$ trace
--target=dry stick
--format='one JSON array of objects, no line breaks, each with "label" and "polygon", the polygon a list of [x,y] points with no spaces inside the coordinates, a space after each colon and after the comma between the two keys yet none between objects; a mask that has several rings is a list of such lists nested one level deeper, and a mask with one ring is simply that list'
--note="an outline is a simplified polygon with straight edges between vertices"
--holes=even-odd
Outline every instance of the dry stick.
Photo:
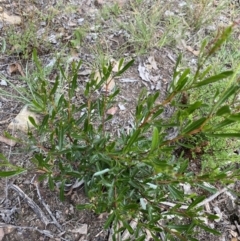
[{"label": "dry stick", "polygon": [[36,231],[40,233],[45,235],[50,238],[54,238],[54,236],[50,231],[46,230],[42,230],[32,227],[18,226],[2,223],[0,223],[0,228],[14,229],[16,228],[22,230],[27,230]]},{"label": "dry stick", "polygon": [[240,233],[240,227],[237,221],[235,220],[234,222],[236,227],[237,227],[238,232]]},{"label": "dry stick", "polygon": [[[10,229],[14,229],[16,228],[20,230],[27,230],[36,231],[50,238],[55,238],[54,234],[52,233],[48,230],[42,230],[32,227],[21,226],[9,225],[11,224],[0,223],[0,228],[7,228],[8,230]],[[67,239],[63,238],[58,235],[59,238],[65,241],[69,241]]]},{"label": "dry stick", "polygon": [[12,118],[8,118],[8,119],[1,121],[0,120],[0,125],[8,123],[11,119]]},{"label": "dry stick", "polygon": [[59,224],[54,216],[48,206],[43,200],[40,193],[39,188],[37,183],[34,183],[34,184],[36,187],[38,196],[40,201],[47,211],[51,217],[53,221],[53,225],[54,223],[62,232],[63,230],[63,229],[61,225]]},{"label": "dry stick", "polygon": [[31,199],[17,186],[13,184],[11,184],[7,187],[11,189],[12,189],[17,192],[20,197],[22,197],[25,202],[27,202],[27,203],[33,210],[42,221],[45,225],[46,227],[50,222],[46,216],[42,211],[38,205]]}]

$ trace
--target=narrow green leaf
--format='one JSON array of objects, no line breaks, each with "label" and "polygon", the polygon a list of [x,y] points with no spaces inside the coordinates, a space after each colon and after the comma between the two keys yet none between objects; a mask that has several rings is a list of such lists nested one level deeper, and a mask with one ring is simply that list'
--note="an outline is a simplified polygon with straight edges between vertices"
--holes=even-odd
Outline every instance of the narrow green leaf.
[{"label": "narrow green leaf", "polygon": [[81,173],[80,173],[77,171],[68,171],[67,170],[66,175],[70,175],[69,176],[78,178],[82,177]]},{"label": "narrow green leaf", "polygon": [[[227,119],[223,120],[223,121],[219,123],[214,125],[211,130],[214,132],[215,131],[217,131],[223,128],[224,127],[228,126],[234,123],[235,121]],[[207,132],[206,134],[208,134]]]},{"label": "narrow green leaf", "polygon": [[0,154],[0,159],[7,163],[8,163],[8,161],[6,157],[1,153]]},{"label": "narrow green leaf", "polygon": [[182,232],[186,232],[188,230],[189,226],[190,225],[168,225],[167,227],[171,229],[178,230],[176,231]]},{"label": "narrow green leaf", "polygon": [[180,54],[177,59],[174,69],[173,78],[174,81],[177,76],[178,76],[179,72],[178,73],[177,69],[182,59],[182,54]]},{"label": "narrow green leaf", "polygon": [[65,198],[64,193],[65,184],[66,180],[62,180],[62,182],[60,188],[60,200],[63,201],[64,201]]},{"label": "narrow green leaf", "polygon": [[121,219],[122,225],[123,223],[124,228],[126,228],[130,234],[134,234],[134,231],[127,221],[126,221],[123,219]]},{"label": "narrow green leaf", "polygon": [[86,120],[87,114],[85,113],[76,121],[76,125],[80,125],[83,121],[84,123],[85,118]]},{"label": "narrow green leaf", "polygon": [[36,64],[37,69],[40,71],[42,71],[43,67],[42,69],[41,63],[40,63],[38,58],[37,55],[37,51],[34,47],[32,54],[33,59],[35,64]]},{"label": "narrow green leaf", "polygon": [[227,118],[228,118],[228,119],[236,121],[240,121],[240,113],[236,114],[229,115]]},{"label": "narrow green leaf", "polygon": [[38,128],[38,125],[36,123],[34,118],[30,116],[28,118],[30,122],[34,127]]},{"label": "narrow green leaf", "polygon": [[202,125],[206,120],[206,118],[204,117],[202,118],[201,118],[191,123],[186,127],[185,128],[183,131],[184,135],[185,134],[192,132],[192,131],[197,129],[202,126]]},{"label": "narrow green leaf", "polygon": [[200,51],[200,53],[202,53],[207,45],[208,41],[207,43],[207,39],[204,39],[201,44]]},{"label": "narrow green leaf", "polygon": [[[202,79],[209,73],[212,68],[212,66],[210,65],[200,74],[199,78]],[[201,49],[200,51],[202,52]]]},{"label": "narrow green leaf", "polygon": [[214,137],[229,138],[240,138],[240,133],[226,133],[214,134],[206,133],[207,136]]},{"label": "narrow green leaf", "polygon": [[48,113],[47,115],[45,115],[42,122],[40,126],[39,133],[43,133],[41,132],[43,131],[45,126],[47,126],[49,117]]},{"label": "narrow green leaf", "polygon": [[160,108],[155,112],[154,113],[152,116],[152,120],[153,120],[158,117],[162,112],[163,114],[164,109],[162,108]]},{"label": "narrow green leaf", "polygon": [[70,95],[69,97],[72,98],[74,95],[75,91],[77,87],[77,83],[78,73],[75,73],[72,79],[71,83],[69,87],[70,89],[70,93],[69,91]]},{"label": "narrow green leaf", "polygon": [[215,42],[213,46],[208,52],[208,56],[209,56],[216,52],[216,50],[220,48],[221,46],[227,39],[230,35],[232,31],[232,26],[228,26],[230,27],[226,27],[221,34],[221,35],[217,37],[217,41]]},{"label": "narrow green leaf", "polygon": [[188,67],[182,74],[177,82],[177,86],[175,88],[176,91],[178,91],[182,90],[185,86],[188,80],[188,76],[187,78],[188,74],[189,76],[190,70]]},{"label": "narrow green leaf", "polygon": [[18,175],[26,171],[24,169],[20,169],[19,167],[19,169],[12,171],[0,171],[0,177],[10,177]]},{"label": "narrow green leaf", "polygon": [[176,188],[172,185],[168,185],[168,189],[170,192],[170,193],[174,199],[183,201],[184,197],[184,195],[182,191],[179,191],[181,190]]},{"label": "narrow green leaf", "polygon": [[64,79],[67,80],[66,76],[62,67],[60,65],[59,67],[60,71]]},{"label": "narrow green leaf", "polygon": [[187,107],[186,111],[190,114],[192,114],[195,110],[199,109],[202,105],[202,102],[200,101],[196,101],[196,102]]},{"label": "narrow green leaf", "polygon": [[129,61],[121,70],[116,73],[117,74],[113,76],[119,76],[123,73],[134,63],[134,59],[133,59]]},{"label": "narrow green leaf", "polygon": [[224,93],[219,99],[215,106],[214,107],[215,109],[222,105],[229,97],[236,93],[236,91],[240,88],[237,86],[233,86],[235,85],[232,86],[226,91]]},{"label": "narrow green leaf", "polygon": [[137,241],[144,241],[146,239],[146,235],[144,235],[146,234],[142,235],[136,239],[134,240]]},{"label": "narrow green leaf", "polygon": [[[217,189],[214,187],[208,184],[202,183],[204,184],[198,184],[199,187],[204,188],[202,189],[209,191],[207,192],[216,193]],[[207,178],[209,178],[208,176]]]},{"label": "narrow green leaf", "polygon": [[195,84],[194,83],[194,87],[198,87],[210,84],[211,83],[213,83],[225,78],[226,78],[230,76],[235,72],[232,71],[227,71],[223,72],[217,75],[213,76],[210,77],[202,81]]},{"label": "narrow green leaf", "polygon": [[76,208],[79,210],[87,210],[87,209],[91,210],[93,207],[93,205],[91,204],[80,204],[76,205]]},{"label": "narrow green leaf", "polygon": [[119,60],[118,67],[118,71],[121,70],[124,60],[124,58],[122,58]]},{"label": "narrow green leaf", "polygon": [[99,171],[93,174],[93,176],[99,176],[104,174],[108,172],[109,172],[109,170],[111,169],[107,168],[106,169]]},{"label": "narrow green leaf", "polygon": [[151,152],[155,150],[159,145],[159,134],[158,130],[154,125],[153,129],[152,140],[151,148]]},{"label": "narrow green leaf", "polygon": [[57,75],[57,79],[56,77],[54,85],[51,91],[50,92],[50,96],[51,96],[55,94],[59,84],[59,79],[58,81],[59,77]]},{"label": "narrow green leaf", "polygon": [[202,224],[198,224],[198,228],[199,227],[204,230],[215,235],[219,235],[222,234],[214,229],[212,229],[208,227],[207,226]]},{"label": "narrow green leaf", "polygon": [[129,140],[125,148],[123,149],[126,150],[131,147],[138,137],[141,131],[139,130],[141,129],[137,129],[133,134]]},{"label": "narrow green leaf", "polygon": [[187,159],[183,162],[182,162],[178,171],[178,173],[185,173],[186,169],[188,168],[189,162]]},{"label": "narrow green leaf", "polygon": [[105,223],[104,225],[104,229],[105,229],[109,228],[115,218],[115,212],[112,212],[108,217],[108,218]]},{"label": "narrow green leaf", "polygon": [[230,114],[231,112],[230,107],[228,105],[224,105],[226,106],[223,106],[219,109],[217,110],[216,114],[217,116],[221,116],[226,114]]},{"label": "narrow green leaf", "polygon": [[42,100],[38,102],[36,100],[32,100],[32,104],[34,109],[38,110],[39,112],[43,112],[45,108],[46,107],[42,107],[44,106],[39,104],[42,104]]},{"label": "narrow green leaf", "polygon": [[60,151],[63,147],[64,132],[63,127],[61,124],[58,129],[58,134],[57,132],[58,138],[58,145]]},{"label": "narrow green leaf", "polygon": [[13,140],[17,142],[21,142],[21,139],[15,137],[8,133],[9,132],[4,131],[4,136],[11,140]]},{"label": "narrow green leaf", "polygon": [[53,191],[55,186],[54,183],[53,179],[51,175],[52,174],[48,175],[48,182],[50,190]]},{"label": "narrow green leaf", "polygon": [[219,216],[218,215],[208,214],[207,213],[207,218],[210,220],[214,220],[219,219]]},{"label": "narrow green leaf", "polygon": [[196,206],[205,199],[205,196],[199,196],[188,206],[187,210],[189,210]]}]

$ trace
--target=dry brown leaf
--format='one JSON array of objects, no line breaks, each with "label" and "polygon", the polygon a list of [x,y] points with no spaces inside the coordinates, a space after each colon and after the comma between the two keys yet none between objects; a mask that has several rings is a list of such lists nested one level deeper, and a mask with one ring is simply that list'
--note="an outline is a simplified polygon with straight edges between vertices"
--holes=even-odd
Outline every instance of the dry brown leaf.
[{"label": "dry brown leaf", "polygon": [[22,131],[27,132],[29,128],[32,128],[33,126],[29,120],[27,119],[31,116],[33,119],[34,117],[35,122],[38,123],[38,119],[36,114],[28,110],[27,111],[27,106],[24,106],[22,110],[20,112],[9,125],[8,128],[8,129],[17,130],[17,129]]},{"label": "dry brown leaf", "polygon": [[79,56],[78,52],[74,49],[71,49],[70,52],[71,56],[74,57],[78,57]]},{"label": "dry brown leaf", "polygon": [[0,21],[1,21],[11,24],[20,24],[21,22],[21,18],[18,16],[9,15],[5,12],[1,13],[0,14]]},{"label": "dry brown leaf", "polygon": [[238,234],[238,233],[232,230],[230,230],[230,235],[231,233],[232,237],[237,238]]},{"label": "dry brown leaf", "polygon": [[11,75],[11,74],[19,72],[22,76],[26,76],[25,75],[23,72],[21,65],[18,63],[12,63],[14,64],[9,64],[7,70],[9,75]]},{"label": "dry brown leaf", "polygon": [[147,68],[140,63],[139,64],[138,69],[139,75],[141,78],[143,80],[147,82],[150,82],[150,75]]},{"label": "dry brown leaf", "polygon": [[[106,84],[103,85],[102,90],[103,91],[107,92],[111,92],[113,90],[115,86],[115,82],[111,75],[110,74],[108,81],[107,79]],[[101,80],[101,75],[99,71],[97,71],[94,76],[94,79],[98,80],[97,81],[98,84]]]},{"label": "dry brown leaf", "polygon": [[118,109],[118,107],[110,107],[112,108],[108,109],[106,113],[110,115],[115,115]]},{"label": "dry brown leaf", "polygon": [[0,136],[0,142],[2,142],[10,146],[15,146],[16,145],[16,141],[12,140],[2,136]]},{"label": "dry brown leaf", "polygon": [[112,71],[114,72],[118,72],[119,70],[119,61],[117,61],[113,59],[111,61],[112,67],[113,65]]},{"label": "dry brown leaf", "polygon": [[114,88],[115,87],[115,83],[114,79],[111,78],[111,79],[107,81],[106,85],[104,85],[102,90],[107,92],[111,92]]},{"label": "dry brown leaf", "polygon": [[72,233],[85,234],[89,233],[87,232],[88,230],[88,225],[86,224],[82,224],[81,226],[75,229],[71,230]]},{"label": "dry brown leaf", "polygon": [[186,46],[186,49],[190,52],[194,54],[196,56],[200,55],[199,54],[199,51],[194,50],[191,46]]},{"label": "dry brown leaf", "polygon": [[149,66],[148,64],[149,69],[152,69],[157,70],[158,69],[157,64],[155,60],[154,56],[152,56],[148,57]]}]

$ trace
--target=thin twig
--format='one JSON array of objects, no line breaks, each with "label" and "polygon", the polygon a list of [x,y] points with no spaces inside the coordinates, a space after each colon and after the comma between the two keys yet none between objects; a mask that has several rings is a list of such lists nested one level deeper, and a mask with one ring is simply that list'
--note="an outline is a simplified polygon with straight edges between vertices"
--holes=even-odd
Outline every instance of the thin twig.
[{"label": "thin twig", "polygon": [[8,228],[8,229],[12,228],[16,228],[22,230],[27,230],[36,231],[40,233],[45,235],[50,238],[54,238],[54,236],[50,231],[46,230],[41,230],[33,227],[19,226],[12,225],[3,223],[0,223],[0,228]]},{"label": "thin twig", "polygon": [[45,225],[46,227],[50,222],[46,216],[42,211],[38,205],[31,199],[17,186],[13,184],[11,184],[7,187],[11,189],[12,189],[17,192],[20,197],[23,198],[23,199],[33,210],[42,221]]},{"label": "thin twig", "polygon": [[[41,230],[37,228],[33,227],[22,226],[18,226],[2,223],[0,223],[0,228],[15,229],[15,228],[19,230],[25,230],[36,231],[48,237],[54,239],[52,238],[56,238],[53,233],[48,230]],[[64,241],[68,241],[68,240],[62,237],[61,238],[59,234],[58,237],[59,238]]]},{"label": "thin twig", "polygon": [[53,221],[53,225],[54,223],[62,232],[63,230],[63,229],[61,225],[59,224],[54,216],[48,206],[44,201],[41,196],[38,185],[39,184],[35,183],[34,184],[36,187],[38,196],[40,201],[47,211],[51,217]]},{"label": "thin twig", "polygon": [[0,120],[0,125],[8,123],[11,119],[12,118],[8,118],[8,119],[1,121]]}]

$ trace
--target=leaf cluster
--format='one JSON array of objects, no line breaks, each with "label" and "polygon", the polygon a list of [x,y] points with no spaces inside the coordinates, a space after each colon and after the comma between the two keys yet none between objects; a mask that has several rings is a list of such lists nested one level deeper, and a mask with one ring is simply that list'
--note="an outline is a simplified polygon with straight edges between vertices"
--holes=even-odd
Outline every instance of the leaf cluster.
[{"label": "leaf cluster", "polygon": [[[94,72],[86,84],[83,95],[85,100],[80,106],[75,103],[74,99],[78,84],[78,73],[81,63],[72,62],[70,74],[66,75],[61,65],[58,66],[59,74],[54,83],[49,83],[46,79],[39,77],[38,84],[32,91],[34,97],[31,103],[31,109],[43,114],[41,123],[37,124],[33,118],[29,118],[36,130],[29,130],[28,136],[35,151],[32,161],[36,164],[37,170],[41,175],[40,179],[47,178],[50,189],[54,189],[55,182],[61,182],[60,193],[60,198],[64,200],[64,186],[74,178],[84,180],[84,187],[90,201],[83,205],[78,205],[77,209],[89,209],[97,213],[109,212],[109,216],[105,224],[105,228],[113,227],[114,231],[114,241],[126,229],[134,240],[144,240],[149,231],[154,240],[158,240],[158,234],[164,234],[166,240],[195,240],[195,228],[199,227],[209,232],[218,233],[204,224],[203,218],[213,219],[218,218],[203,211],[201,204],[205,197],[199,196],[195,190],[202,189],[208,192],[216,192],[215,188],[209,184],[214,184],[220,180],[224,182],[234,181],[239,175],[238,170],[213,172],[207,172],[199,174],[194,173],[189,170],[189,160],[182,155],[177,157],[174,152],[182,141],[201,133],[206,136],[230,138],[240,138],[239,132],[230,133],[222,132],[223,128],[239,121],[240,116],[234,102],[239,93],[240,87],[238,81],[232,81],[233,71],[226,71],[209,77],[210,68],[203,69],[203,64],[219,47],[231,32],[229,27],[223,33],[220,40],[206,51],[204,41],[196,71],[192,74],[189,68],[179,71],[180,56],[174,69],[173,78],[165,100],[159,103],[159,92],[147,95],[143,90],[136,107],[134,126],[128,134],[122,129],[119,135],[115,135],[106,129],[106,123],[110,122],[112,115],[107,115],[107,110],[114,105],[115,98],[120,90],[116,88],[112,93],[102,93],[95,97],[101,87],[107,84],[112,73],[112,64],[100,67],[101,77],[100,81],[94,77]],[[184,93],[203,86],[209,87],[213,83],[223,79],[229,80],[229,86],[222,92],[217,91],[212,99],[205,103],[198,100],[192,103],[180,103],[179,100]],[[122,74],[132,65],[133,59],[125,65],[123,59],[119,63],[118,73],[113,74],[113,78]],[[169,105],[176,109],[174,113],[169,119],[164,117],[164,112]],[[191,194],[184,193],[184,184],[189,184],[192,190]],[[201,116],[199,110],[207,106],[209,111]],[[34,51],[34,58],[37,68],[42,69]],[[136,229],[129,224],[133,219],[136,223]],[[175,136],[169,136],[169,130],[175,130]],[[62,88],[63,81],[66,85]]]}]

